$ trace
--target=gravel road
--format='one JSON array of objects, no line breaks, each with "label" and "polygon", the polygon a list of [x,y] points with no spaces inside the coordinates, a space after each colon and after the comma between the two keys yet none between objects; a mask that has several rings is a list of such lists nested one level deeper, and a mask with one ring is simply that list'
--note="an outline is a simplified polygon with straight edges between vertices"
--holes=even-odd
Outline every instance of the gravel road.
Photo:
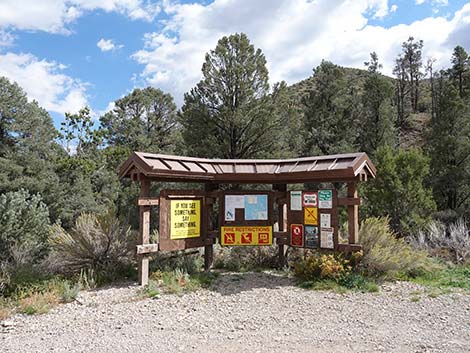
[{"label": "gravel road", "polygon": [[182,295],[164,295],[156,299],[136,300],[136,285],[127,285],[80,293],[79,302],[62,305],[47,314],[36,316],[17,315],[0,324],[0,352],[230,352],[470,352],[470,295],[457,291],[434,298],[429,296],[429,289],[405,282],[391,283],[382,286],[379,293],[355,293],[339,294],[329,291],[310,291],[295,287],[291,279],[271,273],[252,273],[236,274],[224,273],[211,289]]}]

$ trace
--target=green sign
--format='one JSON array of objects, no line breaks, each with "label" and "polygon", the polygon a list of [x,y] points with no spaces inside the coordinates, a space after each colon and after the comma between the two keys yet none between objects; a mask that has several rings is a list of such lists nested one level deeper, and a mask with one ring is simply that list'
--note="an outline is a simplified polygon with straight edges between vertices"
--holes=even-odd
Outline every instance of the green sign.
[{"label": "green sign", "polygon": [[332,208],[332,194],[333,196],[332,190],[319,190],[318,192],[319,208]]}]

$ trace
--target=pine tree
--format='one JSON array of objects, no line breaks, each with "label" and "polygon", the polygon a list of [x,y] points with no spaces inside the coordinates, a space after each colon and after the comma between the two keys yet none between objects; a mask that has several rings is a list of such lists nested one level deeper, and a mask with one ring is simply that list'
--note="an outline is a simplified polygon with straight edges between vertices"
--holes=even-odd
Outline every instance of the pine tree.
[{"label": "pine tree", "polygon": [[345,76],[344,69],[328,61],[323,61],[314,71],[313,77],[315,85],[303,100],[304,110],[304,146],[303,151],[304,155],[310,155],[342,153],[357,150],[356,144],[358,133],[357,127],[360,114],[360,100],[354,85],[350,84]]},{"label": "pine tree", "polygon": [[361,150],[373,156],[376,150],[381,146],[395,146],[396,140],[394,125],[394,111],[392,105],[393,93],[393,86],[388,79],[379,73],[380,66],[377,55],[374,51],[371,55],[371,61],[365,63],[368,69],[369,74],[365,82],[362,97],[363,114],[361,124],[361,130],[358,137]]},{"label": "pine tree", "polygon": [[124,147],[130,151],[161,152],[171,152],[174,148],[176,141],[175,133],[176,123],[176,106],[171,95],[162,91],[158,88],[149,87],[142,89],[136,89],[128,95],[115,101],[115,105],[114,109],[103,116],[100,120],[108,145],[116,147]]},{"label": "pine tree", "polygon": [[280,137],[279,139],[280,119],[276,111],[273,96],[269,93],[268,72],[266,65],[266,60],[261,50],[253,46],[246,35],[242,33],[221,38],[218,42],[215,49],[206,54],[205,61],[202,67],[203,79],[189,93],[185,94],[180,120],[182,127],[182,134],[187,152],[192,155],[208,157],[231,158],[235,159],[271,156],[279,150]]}]

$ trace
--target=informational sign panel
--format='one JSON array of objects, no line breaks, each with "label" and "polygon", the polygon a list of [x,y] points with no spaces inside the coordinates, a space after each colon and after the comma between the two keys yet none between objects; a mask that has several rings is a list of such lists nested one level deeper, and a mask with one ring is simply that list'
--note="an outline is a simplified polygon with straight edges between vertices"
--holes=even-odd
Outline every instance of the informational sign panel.
[{"label": "informational sign panel", "polygon": [[319,208],[330,209],[333,207],[333,201],[332,203],[333,197],[333,195],[332,190],[319,190],[318,192]]},{"label": "informational sign panel", "polygon": [[244,195],[245,213],[245,221],[252,220],[268,220],[268,195],[264,194],[256,195]]},{"label": "informational sign panel", "polygon": [[292,224],[291,227],[291,246],[299,247],[303,247],[304,246],[304,242],[303,225],[299,224]]},{"label": "informational sign panel", "polygon": [[318,207],[318,197],[317,192],[303,192],[303,207]]},{"label": "informational sign panel", "polygon": [[246,194],[244,195],[225,195],[225,210],[224,221],[236,221],[235,216],[235,209],[244,209],[244,221],[257,221],[268,220],[268,194]]},{"label": "informational sign panel", "polygon": [[235,221],[235,209],[238,208],[242,209],[245,208],[245,199],[244,195],[225,195],[225,221]]},{"label": "informational sign panel", "polygon": [[304,210],[304,224],[309,225],[318,225],[318,208],[309,207],[305,207]]},{"label": "informational sign panel", "polygon": [[331,226],[331,214],[321,213],[320,216],[320,226],[323,228],[330,228]]},{"label": "informational sign panel", "polygon": [[302,191],[291,191],[290,194],[290,210],[293,211],[302,211]]},{"label": "informational sign panel", "polygon": [[272,245],[272,226],[231,226],[227,227],[221,227],[221,245],[226,246],[244,246],[255,245],[259,246],[264,245]]},{"label": "informational sign panel", "polygon": [[171,200],[170,211],[170,239],[182,239],[199,237],[201,234],[200,230],[201,224],[200,225],[201,215],[201,200]]},{"label": "informational sign panel", "polygon": [[318,226],[306,226],[304,227],[305,235],[305,247],[308,248],[318,248],[319,246],[319,231]]},{"label": "informational sign panel", "polygon": [[321,237],[320,242],[321,248],[333,249],[334,247],[333,234],[334,236],[334,229],[332,228],[321,228]]}]

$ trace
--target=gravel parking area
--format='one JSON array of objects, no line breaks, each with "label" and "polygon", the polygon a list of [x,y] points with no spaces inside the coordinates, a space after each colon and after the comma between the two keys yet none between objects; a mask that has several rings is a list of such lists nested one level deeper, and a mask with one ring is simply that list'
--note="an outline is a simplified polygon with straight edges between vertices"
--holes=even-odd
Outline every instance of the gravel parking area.
[{"label": "gravel parking area", "polygon": [[18,315],[0,323],[0,351],[7,352],[244,352],[470,352],[470,295],[457,290],[434,297],[429,295],[429,289],[406,282],[389,283],[382,286],[379,293],[351,293],[340,294],[329,291],[314,291],[301,289],[295,286],[290,278],[271,273],[245,273],[241,274],[223,273],[211,289],[180,295],[163,295],[159,298],[136,300],[137,286],[130,284],[81,293],[77,302],[59,306],[47,314],[34,316]]}]

